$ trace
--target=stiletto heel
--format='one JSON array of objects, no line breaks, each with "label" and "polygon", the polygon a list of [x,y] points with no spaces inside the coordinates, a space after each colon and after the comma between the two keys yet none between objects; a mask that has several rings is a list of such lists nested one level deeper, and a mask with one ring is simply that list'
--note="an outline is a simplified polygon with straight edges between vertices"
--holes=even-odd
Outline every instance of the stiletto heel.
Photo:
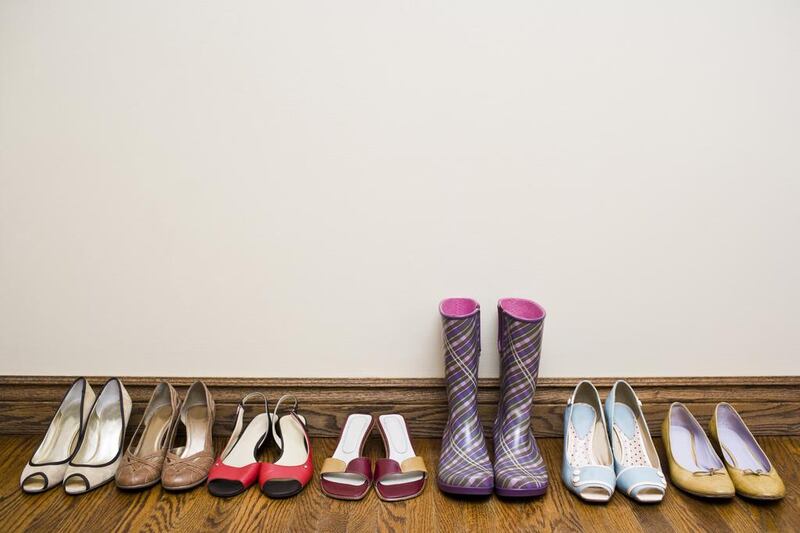
[{"label": "stiletto heel", "polygon": [[34,494],[46,491],[62,483],[69,462],[75,454],[96,395],[84,377],[75,380],[65,395],[58,409],[52,418],[44,438],[23,470],[20,479],[20,488],[27,493]]},{"label": "stiletto heel", "polygon": [[[311,444],[306,429],[306,420],[296,412],[297,406],[297,400],[294,396],[284,395],[277,402],[271,421],[273,425],[273,435],[276,443],[281,451],[281,455],[275,463],[262,463],[259,475],[259,484],[263,493],[272,498],[285,498],[293,496],[300,492],[306,486],[313,476],[313,468]],[[295,401],[288,415],[278,417],[278,410],[286,398],[290,398]]]},{"label": "stiletto heel", "polygon": [[[258,477],[261,464],[257,458],[260,451],[266,444],[270,429],[270,420],[267,400],[261,392],[254,392],[245,396],[237,406],[235,426],[226,447],[214,463],[209,472],[208,479],[208,489],[210,493],[216,496],[225,498],[235,496],[242,493],[255,483]],[[244,427],[245,406],[249,400],[256,397],[262,398],[264,405],[264,412],[257,415]]]}]

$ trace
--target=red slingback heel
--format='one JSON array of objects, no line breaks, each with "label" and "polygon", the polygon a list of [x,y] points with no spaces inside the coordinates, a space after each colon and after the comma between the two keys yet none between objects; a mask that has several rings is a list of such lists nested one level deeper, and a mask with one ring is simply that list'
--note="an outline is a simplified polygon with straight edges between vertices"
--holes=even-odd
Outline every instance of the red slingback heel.
[{"label": "red slingback heel", "polygon": [[[259,484],[263,493],[272,498],[287,498],[298,494],[309,482],[313,475],[312,451],[310,442],[305,425],[305,419],[296,412],[297,406],[297,400],[294,396],[284,395],[279,400],[275,407],[272,420],[275,425],[273,429],[273,437],[281,452],[280,458],[274,463],[262,463],[259,475]],[[289,414],[278,417],[278,411],[281,404],[287,397],[295,400]]]},{"label": "red slingback heel", "polygon": [[[240,494],[255,483],[258,478],[262,463],[258,462],[257,457],[261,448],[266,444],[271,427],[267,400],[261,392],[254,392],[245,396],[237,407],[235,426],[226,447],[214,463],[209,472],[208,479],[208,490],[213,495],[226,498]],[[264,403],[264,412],[255,416],[245,428],[243,422],[246,403],[254,397],[260,397]]]}]

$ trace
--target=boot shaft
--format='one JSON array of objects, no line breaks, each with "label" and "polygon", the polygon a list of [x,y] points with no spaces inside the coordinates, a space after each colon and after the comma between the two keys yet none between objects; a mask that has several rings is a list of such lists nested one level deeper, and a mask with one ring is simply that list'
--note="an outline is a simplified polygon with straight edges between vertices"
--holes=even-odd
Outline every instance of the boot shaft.
[{"label": "boot shaft", "polygon": [[511,431],[521,436],[529,431],[530,423],[530,415],[538,374],[543,326],[545,313],[542,307],[530,300],[508,298],[498,301],[499,326],[498,331],[498,348],[500,355],[501,376],[500,385],[500,399],[494,433]]},{"label": "boot shaft", "polygon": [[501,375],[501,391],[512,387],[516,390],[523,388],[528,396],[532,399],[538,374],[544,318],[546,313],[541,306],[530,300],[508,298],[498,301],[498,350],[500,355]]},{"label": "boot shaft", "polygon": [[472,299],[460,298],[445,299],[440,306],[443,325],[443,341],[445,365],[445,373],[448,395],[448,403],[462,402],[471,400],[477,396],[477,382],[479,361],[481,348],[480,341],[480,309],[478,303]]}]

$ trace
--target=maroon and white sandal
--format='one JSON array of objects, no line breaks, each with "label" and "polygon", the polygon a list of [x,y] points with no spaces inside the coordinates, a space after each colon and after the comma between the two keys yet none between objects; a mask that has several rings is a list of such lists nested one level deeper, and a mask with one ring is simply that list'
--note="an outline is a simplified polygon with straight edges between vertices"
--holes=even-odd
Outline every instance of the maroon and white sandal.
[{"label": "maroon and white sandal", "polygon": [[[306,428],[306,419],[297,413],[297,399],[290,395],[284,395],[278,401],[272,416],[273,430],[273,438],[281,451],[281,455],[275,463],[262,463],[259,474],[259,485],[263,493],[272,498],[287,498],[298,494],[309,482],[313,475],[313,467],[311,443]],[[288,414],[279,417],[278,412],[281,405],[287,397],[295,401]]]},{"label": "maroon and white sandal", "polygon": [[398,414],[387,414],[378,417],[378,425],[384,444],[387,457],[377,460],[374,474],[376,491],[381,499],[387,501],[398,501],[416,497],[424,490],[427,477],[427,472],[423,458],[415,454],[403,416]]},{"label": "maroon and white sandal", "polygon": [[371,460],[363,455],[363,449],[374,424],[374,420],[371,415],[363,414],[350,414],[342,430],[337,447],[332,456],[326,459],[321,470],[321,489],[324,494],[332,498],[346,500],[359,500],[365,497],[371,487],[373,476]]}]

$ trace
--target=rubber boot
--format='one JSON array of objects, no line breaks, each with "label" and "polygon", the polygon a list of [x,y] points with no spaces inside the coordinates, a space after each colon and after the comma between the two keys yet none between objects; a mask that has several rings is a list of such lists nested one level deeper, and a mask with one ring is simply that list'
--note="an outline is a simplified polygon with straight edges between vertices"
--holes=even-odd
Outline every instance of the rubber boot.
[{"label": "rubber boot", "polygon": [[462,495],[487,495],[493,493],[494,475],[477,409],[477,383],[480,352],[480,316],[479,305],[474,299],[454,298],[441,301],[440,307],[443,323],[445,370],[448,398],[449,416],[444,432],[436,482],[443,492]]},{"label": "rubber boot", "polygon": [[545,494],[548,484],[548,477],[545,464],[531,429],[531,414],[540,358],[542,332],[545,313],[543,308],[531,300],[509,298],[498,301],[499,322],[498,339],[501,367],[500,401],[494,427],[495,477],[495,490],[498,495],[509,497],[527,497]]}]

